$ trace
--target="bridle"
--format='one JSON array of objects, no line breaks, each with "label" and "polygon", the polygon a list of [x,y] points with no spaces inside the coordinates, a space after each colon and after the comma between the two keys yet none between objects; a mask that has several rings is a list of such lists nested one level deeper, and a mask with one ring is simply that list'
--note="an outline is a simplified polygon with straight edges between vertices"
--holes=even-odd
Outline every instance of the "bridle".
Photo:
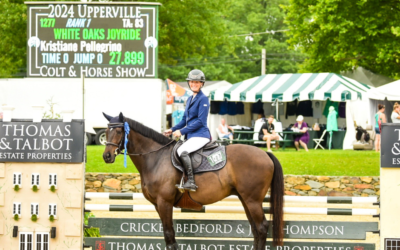
[{"label": "bridle", "polygon": [[[127,150],[125,147],[124,151],[125,150],[124,152],[122,151],[121,146],[123,146],[125,141],[125,136],[122,137],[124,138],[120,140],[119,144],[114,143],[110,142],[106,142],[106,146],[110,145],[115,146],[117,147],[114,154],[117,156],[122,153],[125,155],[140,156],[145,155],[156,152],[168,146],[174,142],[175,142],[175,140],[171,140],[170,142],[155,150],[143,153],[129,153],[125,152]],[[109,123],[108,126],[109,129],[118,128],[124,128],[125,123]]]},{"label": "bridle", "polygon": [[[115,156],[116,156],[122,153],[121,145],[122,146],[125,139],[123,135],[123,137],[120,141],[119,144],[117,144],[110,142],[107,141],[106,144],[106,146],[110,145],[115,146],[117,147],[114,152]],[[122,128],[124,127],[124,123],[109,123],[108,126],[109,129],[118,128]]]}]

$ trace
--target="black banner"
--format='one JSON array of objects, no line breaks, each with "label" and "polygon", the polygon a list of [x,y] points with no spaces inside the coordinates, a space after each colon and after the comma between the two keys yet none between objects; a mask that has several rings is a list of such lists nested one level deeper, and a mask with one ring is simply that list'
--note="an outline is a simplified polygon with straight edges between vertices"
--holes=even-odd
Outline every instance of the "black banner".
[{"label": "black banner", "polygon": [[[165,250],[165,243],[163,239],[153,239],[149,238],[145,239],[129,238],[84,238],[85,245],[92,246],[92,250],[161,250]],[[375,244],[367,243],[345,243],[337,242],[339,243],[325,242],[284,242],[284,246],[273,247],[270,240],[268,240],[265,250],[375,250]],[[225,240],[210,240],[198,239],[194,240],[180,239],[178,240],[179,250],[251,250],[253,246],[253,241]]]},{"label": "black banner", "polygon": [[79,77],[84,73],[86,77],[107,78],[157,78],[158,42],[158,3],[98,3],[66,2],[61,3],[53,2],[31,3],[27,2],[27,11],[28,21],[27,38],[28,42],[27,51],[28,62],[27,67],[28,77]]},{"label": "black banner", "polygon": [[390,168],[400,168],[400,124],[390,124],[384,123],[386,124],[382,124],[381,139],[381,167]]},{"label": "black banner", "polygon": [[[286,221],[284,228],[284,237],[294,239],[337,239],[362,240],[366,239],[366,232],[378,231],[378,222],[344,222],[322,221]],[[253,238],[249,223],[245,220],[205,220],[179,219],[174,221],[174,228],[177,237],[211,237],[234,238]],[[163,236],[163,227],[160,219],[145,219],[113,218],[89,218],[89,226],[100,228],[100,234],[104,236]],[[269,232],[271,232],[271,222]]]},{"label": "black banner", "polygon": [[60,121],[54,122],[42,122],[38,123],[28,122],[0,122],[0,162],[36,162],[79,163],[83,162],[84,140],[84,120],[65,122]]}]

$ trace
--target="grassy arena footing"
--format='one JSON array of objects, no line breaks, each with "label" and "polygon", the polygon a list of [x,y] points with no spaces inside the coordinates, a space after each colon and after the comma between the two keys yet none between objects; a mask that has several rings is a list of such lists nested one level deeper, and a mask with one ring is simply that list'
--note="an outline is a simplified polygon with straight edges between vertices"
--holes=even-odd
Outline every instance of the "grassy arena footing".
[{"label": "grassy arena footing", "polygon": [[[297,151],[291,147],[284,150],[273,150],[273,152],[281,163],[283,167],[284,174],[299,175],[332,176],[379,176],[379,153],[372,151],[335,150],[318,150],[310,149],[308,153],[303,150]],[[128,156],[127,165],[126,169],[123,165],[123,155],[117,156],[115,164],[105,164],[102,156],[105,146],[87,146],[87,159],[86,172],[98,172],[121,173],[136,173],[138,172]],[[263,151],[267,148],[261,148]]]}]

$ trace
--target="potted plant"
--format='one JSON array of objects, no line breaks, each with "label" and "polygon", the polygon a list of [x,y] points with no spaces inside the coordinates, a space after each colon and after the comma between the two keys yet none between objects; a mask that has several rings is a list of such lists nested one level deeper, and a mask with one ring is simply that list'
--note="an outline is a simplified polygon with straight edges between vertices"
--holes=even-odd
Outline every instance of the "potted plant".
[{"label": "potted plant", "polygon": [[33,191],[36,192],[38,191],[38,186],[37,185],[33,185],[32,188]]},{"label": "potted plant", "polygon": [[14,220],[17,221],[19,220],[19,215],[17,214],[14,215]]},{"label": "potted plant", "polygon": [[56,188],[53,184],[50,188],[51,191],[54,192],[56,191]]},{"label": "potted plant", "polygon": [[19,185],[14,185],[14,191],[19,191],[20,188]]},{"label": "potted plant", "polygon": [[49,219],[52,223],[55,219],[54,215],[50,215],[49,218]]}]

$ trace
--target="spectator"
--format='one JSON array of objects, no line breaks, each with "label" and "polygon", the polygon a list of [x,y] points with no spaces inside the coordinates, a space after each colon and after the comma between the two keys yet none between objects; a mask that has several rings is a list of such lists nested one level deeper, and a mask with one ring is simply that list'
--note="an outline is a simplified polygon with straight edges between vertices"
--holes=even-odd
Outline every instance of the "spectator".
[{"label": "spectator", "polygon": [[264,113],[259,113],[257,117],[257,120],[261,119],[265,120],[265,117]]},{"label": "spectator", "polygon": [[391,118],[393,123],[400,123],[400,105],[396,102],[394,105],[392,115],[391,113]]},{"label": "spectator", "polygon": [[[230,139],[231,140],[233,139],[233,135],[234,131],[231,127],[227,125],[225,120],[223,117],[219,126],[219,131],[222,136],[222,138]],[[233,132],[229,132],[230,129]]]},{"label": "spectator", "polygon": [[[274,116],[272,115],[271,114],[268,118],[268,122],[264,123],[261,128],[259,134],[259,140],[262,140],[266,141],[267,146],[267,150],[268,152],[272,152],[271,148],[271,141],[278,140],[279,140],[279,136],[275,133],[275,128],[273,123],[274,119]],[[276,145],[276,149],[279,149],[279,143],[277,142],[274,144]]]},{"label": "spectator", "polygon": [[298,131],[303,134],[295,136],[294,143],[295,143],[296,151],[299,151],[299,143],[308,153],[308,149],[307,144],[309,141],[308,124],[302,120],[304,120],[304,117],[301,115],[299,115],[296,120],[298,122],[293,125],[294,130],[298,130]]},{"label": "spectator", "polygon": [[385,106],[381,104],[378,104],[378,111],[375,115],[375,130],[376,134],[375,143],[375,151],[378,152],[380,151],[380,139],[381,125],[382,123],[386,123],[386,117],[384,113],[385,109]]}]

